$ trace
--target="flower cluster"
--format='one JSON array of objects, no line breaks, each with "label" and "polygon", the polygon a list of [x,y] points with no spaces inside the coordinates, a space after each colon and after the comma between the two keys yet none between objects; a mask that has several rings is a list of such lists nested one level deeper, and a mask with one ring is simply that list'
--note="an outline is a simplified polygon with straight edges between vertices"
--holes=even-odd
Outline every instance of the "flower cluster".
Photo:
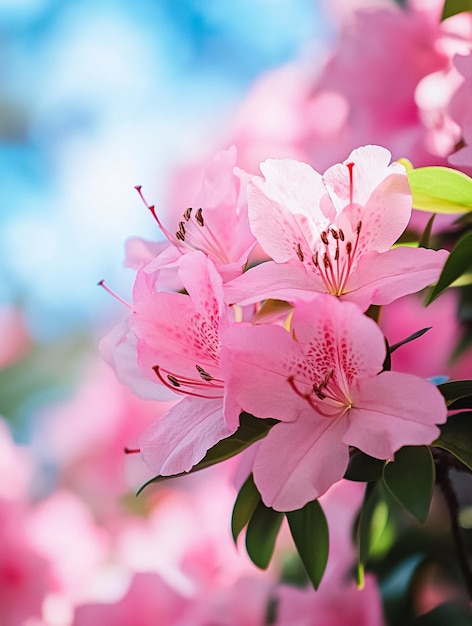
[{"label": "flower cluster", "polygon": [[369,145],[355,149],[344,162],[331,167],[322,175],[306,164],[292,160],[268,160],[260,165],[262,176],[249,177],[235,167],[236,154],[234,148],[218,156],[207,173],[199,199],[201,206],[186,209],[173,232],[161,223],[154,208],[149,206],[169,243],[154,258],[148,250],[139,261],[129,318],[103,347],[106,358],[114,363],[121,379],[148,394],[150,384],[156,388],[156,397],[179,400],[142,434],[139,447],[145,462],[156,476],[169,476],[190,471],[223,439],[231,445],[244,413],[268,426],[244,458],[244,472],[251,474],[265,505],[277,511],[296,511],[323,494],[346,473],[351,450],[357,449],[376,459],[390,460],[402,446],[430,445],[439,435],[438,425],[446,422],[445,400],[433,383],[414,375],[390,371],[388,364],[388,341],[370,315],[371,306],[386,305],[407,294],[415,293],[437,280],[448,255],[447,251],[395,245],[410,221],[412,200],[404,165],[391,162],[390,152],[381,146]]}]

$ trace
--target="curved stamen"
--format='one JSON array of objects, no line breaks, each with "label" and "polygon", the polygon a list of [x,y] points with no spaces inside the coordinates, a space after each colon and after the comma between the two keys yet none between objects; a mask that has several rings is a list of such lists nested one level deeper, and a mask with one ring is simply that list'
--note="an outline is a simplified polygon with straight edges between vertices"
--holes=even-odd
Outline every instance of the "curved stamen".
[{"label": "curved stamen", "polygon": [[[351,404],[347,405],[327,388],[328,382],[326,376],[320,385],[313,384],[312,390],[307,392],[302,392],[297,386],[293,375],[288,377],[287,381],[294,392],[300,397],[308,402],[308,403],[316,412],[324,417],[329,418],[342,417],[352,408]],[[335,412],[330,413],[325,411],[320,403],[320,401],[325,403],[325,405],[334,408]],[[318,401],[312,397],[314,393],[318,400]],[[328,375],[328,380],[331,375],[331,371]]]},{"label": "curved stamen", "polygon": [[[195,397],[208,398],[216,398],[223,397],[222,391],[225,383],[221,380],[214,378],[199,366],[195,365],[200,376],[200,379],[186,377],[175,374],[156,365],[152,368],[157,376],[164,386],[178,393]],[[219,395],[210,392],[218,390]]]}]

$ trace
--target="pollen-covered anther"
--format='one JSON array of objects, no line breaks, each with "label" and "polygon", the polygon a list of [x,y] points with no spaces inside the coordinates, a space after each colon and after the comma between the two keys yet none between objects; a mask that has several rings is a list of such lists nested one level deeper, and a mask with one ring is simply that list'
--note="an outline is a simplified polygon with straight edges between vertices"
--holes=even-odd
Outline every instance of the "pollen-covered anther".
[{"label": "pollen-covered anther", "polygon": [[324,231],[323,230],[320,234],[320,237],[322,241],[325,245],[329,245],[329,241],[327,235],[328,234]]},{"label": "pollen-covered anther", "polygon": [[179,387],[181,386],[176,377],[170,374],[168,374],[167,377],[168,381],[175,387]]},{"label": "pollen-covered anther", "polygon": [[184,211],[183,216],[185,220],[185,221],[189,221],[191,217],[192,211],[192,207],[189,207]]}]

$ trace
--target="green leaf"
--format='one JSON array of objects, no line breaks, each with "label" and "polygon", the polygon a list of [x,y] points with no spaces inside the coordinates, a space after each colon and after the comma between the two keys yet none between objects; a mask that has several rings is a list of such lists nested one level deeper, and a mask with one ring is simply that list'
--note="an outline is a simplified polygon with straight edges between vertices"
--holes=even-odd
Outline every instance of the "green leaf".
[{"label": "green leaf", "polygon": [[433,327],[426,327],[413,333],[404,339],[391,346],[390,347],[390,352],[392,353],[393,352],[403,345],[404,345],[422,336],[432,328]]},{"label": "green leaf", "polygon": [[231,458],[267,435],[270,430],[277,422],[277,420],[257,418],[247,413],[243,412],[240,416],[240,425],[234,434],[221,440],[207,452],[204,458],[194,466],[188,472],[184,472],[170,476],[157,476],[149,480],[139,488],[137,495],[139,495],[148,485],[170,479],[183,476],[206,468]]},{"label": "green leaf", "polygon": [[441,22],[442,21],[450,17],[459,13],[468,11],[472,11],[472,0],[445,0],[443,11],[441,18]]},{"label": "green leaf", "polygon": [[256,507],[247,527],[246,534],[246,546],[247,552],[254,564],[262,569],[266,569],[270,562],[274,549],[276,540],[284,515],[284,514],[264,505],[261,499]]},{"label": "green leaf", "polygon": [[453,214],[472,212],[472,178],[457,170],[441,166],[432,166],[413,169],[407,172],[413,199],[413,208],[427,212]]},{"label": "green leaf", "polygon": [[234,542],[236,543],[240,533],[248,523],[256,508],[261,499],[261,497],[254,483],[253,476],[251,473],[250,475],[240,490],[236,499],[233,510],[231,522],[231,529]]},{"label": "green leaf", "polygon": [[318,501],[315,500],[308,503],[302,508],[298,510],[287,512],[286,514],[293,540],[311,582],[316,590],[322,579],[325,569],[328,557],[329,549],[329,538],[328,525],[323,511]]},{"label": "green leaf", "polygon": [[449,416],[447,422],[440,427],[441,431],[440,437],[431,445],[447,450],[472,471],[472,412],[468,411]]},{"label": "green leaf", "polygon": [[445,399],[448,407],[458,400],[465,398],[472,397],[472,380],[461,380],[457,381],[449,381],[438,385],[438,389]]},{"label": "green leaf", "polygon": [[383,473],[383,482],[387,489],[401,505],[419,521],[424,523],[428,516],[435,483],[435,468],[431,452],[427,446],[407,446],[400,449],[395,455],[394,461],[386,464]]},{"label": "green leaf", "polygon": [[380,479],[381,477],[385,461],[372,457],[357,449],[354,449],[351,453],[348,467],[344,476],[345,479],[358,482],[367,482]]},{"label": "green leaf", "polygon": [[359,572],[363,570],[363,566],[367,561],[372,543],[373,535],[372,521],[378,501],[377,481],[367,483],[361,508],[357,523],[356,536],[358,551],[358,558]]},{"label": "green leaf", "polygon": [[468,270],[472,267],[472,230],[461,237],[457,242],[446,261],[438,281],[431,291],[426,300],[426,305],[430,304],[434,300],[457,279]]}]

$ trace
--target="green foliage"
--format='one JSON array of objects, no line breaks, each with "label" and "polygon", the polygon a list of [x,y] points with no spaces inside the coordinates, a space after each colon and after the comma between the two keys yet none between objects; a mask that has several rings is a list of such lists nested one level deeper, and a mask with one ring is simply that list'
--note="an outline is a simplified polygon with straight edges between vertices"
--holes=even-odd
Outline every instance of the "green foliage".
[{"label": "green foliage", "polygon": [[254,483],[252,473],[242,487],[239,492],[234,505],[231,522],[231,529],[234,542],[236,543],[240,533],[246,526],[251,518],[257,506],[261,500],[261,497]]},{"label": "green foliage", "polygon": [[[446,450],[456,457],[460,461],[472,471],[472,412],[466,411],[449,416],[447,422],[441,426],[441,435],[432,445]],[[472,384],[472,381],[463,381],[468,383]]]},{"label": "green foliage", "polygon": [[469,270],[472,266],[472,230],[461,237],[457,242],[446,261],[438,281],[431,291],[425,303],[429,304],[434,300],[457,279]]},{"label": "green foliage", "polygon": [[472,0],[445,0],[443,11],[441,17],[441,21],[459,13],[468,11],[472,11]]},{"label": "green foliage", "polygon": [[392,353],[400,347],[422,336],[433,327],[427,327],[413,333],[404,339],[394,344],[389,347],[390,353]]},{"label": "green foliage", "polygon": [[358,482],[367,482],[377,480],[381,478],[385,461],[374,458],[357,449],[353,449],[350,455],[350,459],[348,467],[344,476],[345,479]]},{"label": "green foliage", "polygon": [[243,412],[240,416],[240,425],[234,434],[228,437],[219,441],[209,450],[201,461],[191,468],[190,472],[184,472],[171,476],[156,476],[148,481],[139,488],[138,494],[142,492],[148,485],[172,478],[186,475],[206,468],[226,460],[241,452],[257,441],[265,437],[277,421],[272,419],[260,419]]},{"label": "green foliage", "polygon": [[413,198],[413,208],[418,210],[435,213],[458,214],[472,212],[472,178],[463,173],[453,169],[441,166],[433,166],[411,169],[407,173]]},{"label": "green foliage", "polygon": [[472,380],[459,380],[457,381],[449,381],[438,385],[438,390],[440,391],[444,398],[449,409],[455,403],[460,400],[468,398],[472,398]]},{"label": "green foliage", "polygon": [[384,485],[397,501],[420,522],[424,523],[428,516],[435,483],[435,468],[431,452],[427,446],[406,446],[399,450],[395,455],[394,461],[387,463],[384,468],[382,479]]},{"label": "green foliage", "polygon": [[264,505],[261,499],[255,509],[249,521],[246,532],[246,549],[249,556],[255,565],[263,569],[267,568],[274,552],[275,544],[280,527],[283,520],[284,514]]},{"label": "green foliage", "polygon": [[288,512],[286,514],[293,540],[309,578],[315,589],[317,589],[322,579],[328,558],[329,548],[329,535],[327,522],[323,511],[319,502],[316,500],[306,504],[303,508],[294,511]]}]

